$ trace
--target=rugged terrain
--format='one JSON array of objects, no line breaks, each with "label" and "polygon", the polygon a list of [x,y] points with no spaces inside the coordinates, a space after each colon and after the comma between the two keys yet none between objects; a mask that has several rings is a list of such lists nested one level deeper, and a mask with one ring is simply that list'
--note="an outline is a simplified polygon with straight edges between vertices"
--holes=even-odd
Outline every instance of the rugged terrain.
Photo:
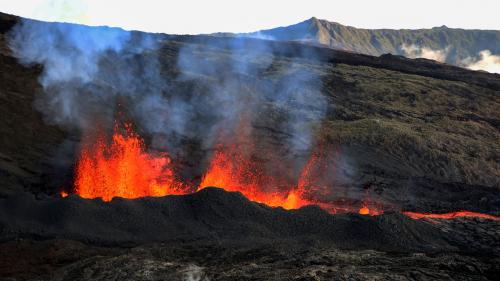
[{"label": "rugged terrain", "polygon": [[316,207],[307,207],[292,212],[251,202],[238,193],[230,193],[217,189],[205,189],[192,195],[134,200],[116,199],[109,203],[98,200],[86,200],[73,196],[64,199],[52,198],[39,198],[26,194],[0,199],[1,248],[0,271],[9,280],[287,280],[493,280],[498,273],[500,225],[498,221],[479,219],[431,220],[414,220],[400,214],[392,213],[374,217],[350,214],[332,216]]},{"label": "rugged terrain", "polygon": [[415,56],[421,56],[420,49],[425,48],[433,53],[432,56],[450,64],[463,65],[465,60],[478,57],[481,51],[488,50],[493,54],[500,54],[499,44],[500,40],[500,32],[493,30],[471,30],[451,28],[444,26],[418,30],[404,29],[397,30],[391,29],[366,29],[347,26],[338,23],[320,19],[314,17],[305,21],[292,25],[240,35],[283,41],[299,41],[322,45],[337,49],[377,56],[389,53],[396,55]]},{"label": "rugged terrain", "polygon": [[[315,123],[314,138],[338,148],[343,158],[337,192],[331,200],[345,200],[367,189],[390,209],[385,215],[372,217],[353,214],[331,215],[314,206],[292,211],[269,207],[248,201],[239,194],[210,188],[191,195],[132,200],[116,199],[109,203],[72,196],[59,198],[61,188],[71,191],[75,158],[81,133],[48,122],[35,106],[35,95],[45,95],[38,79],[43,67],[36,65],[22,65],[13,56],[7,44],[7,34],[19,19],[2,14],[0,18],[0,136],[0,236],[1,240],[0,277],[4,280],[219,280],[465,280],[493,280],[499,273],[498,263],[500,230],[498,222],[483,219],[413,220],[400,214],[400,210],[440,212],[464,209],[498,215],[500,211],[500,115],[500,75],[472,71],[423,59],[413,60],[391,55],[375,57],[289,42],[270,42],[257,39],[154,35],[160,46],[155,54],[161,63],[162,75],[169,83],[169,93],[200,99],[215,112],[219,105],[203,100],[203,94],[222,78],[239,82],[234,91],[263,100],[259,115],[252,123],[253,134],[261,141],[256,160],[266,163],[267,151],[285,152],[282,145],[291,134],[279,127],[282,116],[268,97],[273,95],[273,83],[286,83],[290,79],[289,67],[314,74],[321,79],[317,84],[328,102],[325,118]],[[196,179],[198,166],[207,152],[194,140],[181,136],[191,153],[185,163],[186,173]],[[250,58],[251,68],[227,70],[226,66],[242,59],[242,52],[233,52],[235,46],[258,52]],[[197,61],[206,62],[207,68],[180,69],[177,60],[181,49]],[[300,109],[310,105],[300,99],[294,106]],[[139,64],[148,58],[136,57]]]}]

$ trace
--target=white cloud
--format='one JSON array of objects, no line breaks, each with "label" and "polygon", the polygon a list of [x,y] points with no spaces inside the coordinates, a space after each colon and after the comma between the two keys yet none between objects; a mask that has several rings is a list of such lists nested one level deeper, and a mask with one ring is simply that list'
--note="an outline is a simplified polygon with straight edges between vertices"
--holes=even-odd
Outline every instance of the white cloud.
[{"label": "white cloud", "polygon": [[488,50],[484,50],[479,53],[479,59],[469,58],[462,61],[462,64],[467,68],[474,70],[481,70],[486,71],[492,73],[500,73],[500,55],[494,55]]},{"label": "white cloud", "polygon": [[424,58],[442,62],[446,61],[446,57],[447,57],[449,50],[449,46],[445,49],[441,50],[437,49],[437,50],[427,47],[418,46],[413,44],[409,45],[408,44],[404,44],[400,47],[403,51],[405,56],[411,58]]}]

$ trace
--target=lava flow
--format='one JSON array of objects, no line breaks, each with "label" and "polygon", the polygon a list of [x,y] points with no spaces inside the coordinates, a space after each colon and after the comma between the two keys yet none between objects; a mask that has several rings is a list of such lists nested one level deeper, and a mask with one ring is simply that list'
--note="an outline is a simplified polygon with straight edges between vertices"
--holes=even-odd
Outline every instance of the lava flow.
[{"label": "lava flow", "polygon": [[76,168],[75,188],[77,194],[84,198],[93,198],[100,197],[105,201],[110,201],[113,197],[134,198],[149,196],[161,196],[185,193],[185,185],[174,177],[171,160],[166,153],[160,153],[152,154],[145,151],[143,140],[133,131],[130,124],[125,124],[123,131],[116,125],[110,142],[107,141],[104,134],[99,134],[94,141],[85,143],[82,147]]},{"label": "lava flow", "polygon": [[425,218],[434,219],[452,219],[460,217],[479,218],[494,220],[500,220],[500,217],[499,217],[492,215],[474,212],[468,211],[459,211],[447,213],[421,213],[413,212],[405,211],[407,212],[403,212],[403,214],[413,219],[421,219]]}]

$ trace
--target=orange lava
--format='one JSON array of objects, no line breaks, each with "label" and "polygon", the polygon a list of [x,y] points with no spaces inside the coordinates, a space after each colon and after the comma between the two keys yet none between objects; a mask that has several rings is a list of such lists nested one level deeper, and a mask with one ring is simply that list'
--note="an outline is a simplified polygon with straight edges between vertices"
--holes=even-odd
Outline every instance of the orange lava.
[{"label": "orange lava", "polygon": [[244,151],[235,144],[225,146],[218,145],[213,155],[207,170],[203,176],[199,186],[198,190],[211,186],[223,188],[228,191],[236,191],[240,192],[246,197],[251,200],[271,206],[281,206],[286,209],[294,209],[308,204],[308,202],[302,198],[302,191],[294,188],[288,188],[288,190],[280,190],[275,187],[282,185],[281,180],[266,174],[262,166],[253,161],[249,155],[246,155]]},{"label": "orange lava", "polygon": [[460,217],[481,218],[485,219],[496,220],[500,220],[500,217],[499,217],[492,215],[474,212],[468,211],[459,211],[447,213],[440,213],[442,214],[434,213],[421,213],[413,212],[405,211],[407,212],[403,212],[403,214],[413,219],[421,219],[425,218],[436,219],[452,219]]},{"label": "orange lava", "polygon": [[370,209],[368,207],[364,206],[360,208],[358,212],[359,214],[364,215],[370,215]]},{"label": "orange lava", "polygon": [[[250,200],[265,204],[273,207],[280,206],[286,209],[295,209],[310,204],[304,197],[304,190],[299,186],[295,186],[278,173],[270,173],[262,163],[254,159],[255,145],[252,141],[251,130],[247,130],[251,127],[250,111],[241,115],[234,132],[226,129],[221,131],[219,137],[217,145],[207,168],[198,187],[198,190],[211,186],[222,188],[228,191],[237,191],[241,193]],[[274,161],[276,165],[280,165],[279,161]]]},{"label": "orange lava", "polygon": [[271,175],[267,174],[263,166],[252,159],[250,155],[252,151],[252,145],[246,146],[250,153],[246,153],[245,150],[235,145],[223,145],[219,144],[216,148],[207,170],[203,176],[200,184],[198,190],[202,189],[209,186],[214,186],[222,188],[228,191],[236,191],[240,192],[250,200],[263,203],[270,206],[280,206],[286,209],[296,209],[306,205],[316,204],[319,205],[330,213],[336,213],[337,209],[331,204],[320,202],[309,197],[308,194],[313,193],[317,195],[321,195],[331,188],[333,183],[331,179],[335,177],[335,166],[328,165],[329,155],[320,144],[317,146],[304,166],[295,184],[288,182],[279,175]]},{"label": "orange lava", "polygon": [[385,212],[383,210],[378,208],[374,206],[370,206],[365,203],[363,203],[361,207],[358,211],[358,213],[362,215],[366,215],[375,216],[381,215]]},{"label": "orange lava", "polygon": [[93,198],[100,197],[105,201],[110,201],[113,197],[134,198],[149,196],[161,196],[184,193],[185,185],[175,179],[169,156],[165,153],[149,153],[145,151],[143,140],[134,132],[129,124],[125,124],[122,130],[115,126],[111,141],[107,141],[104,134],[98,135],[95,141],[85,143],[82,147],[76,168],[75,189],[77,194],[84,198]]},{"label": "orange lava", "polygon": [[66,193],[68,192],[62,191],[60,192],[60,196],[64,198],[68,196],[70,194]]}]

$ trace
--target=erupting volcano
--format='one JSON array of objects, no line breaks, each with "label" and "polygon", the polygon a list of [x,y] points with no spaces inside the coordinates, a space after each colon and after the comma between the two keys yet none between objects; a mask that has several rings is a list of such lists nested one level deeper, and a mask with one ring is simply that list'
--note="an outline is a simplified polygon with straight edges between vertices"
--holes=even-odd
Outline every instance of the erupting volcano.
[{"label": "erupting volcano", "polygon": [[[189,184],[179,180],[175,173],[172,161],[167,152],[156,152],[152,153],[147,151],[143,140],[132,128],[131,124],[127,123],[121,127],[115,124],[111,140],[107,141],[105,134],[100,133],[95,137],[89,137],[83,142],[75,173],[75,192],[84,198],[101,198],[105,201],[110,201],[113,197],[134,198],[150,196],[163,196],[173,194],[186,194],[191,192],[194,188]],[[296,209],[309,204],[318,204],[333,213],[338,212],[334,205],[310,199],[322,192],[326,193],[332,183],[331,179],[335,176],[335,167],[328,163],[331,159],[326,157],[327,153],[321,145],[311,154],[310,158],[305,164],[295,184],[289,182],[281,176],[268,173],[263,166],[252,158],[253,146],[249,145],[245,149],[233,143],[226,145],[221,141],[216,147],[209,164],[201,179],[198,190],[211,186],[219,187],[229,191],[238,191],[251,200],[274,207],[280,206],[286,209]],[[249,137],[239,132],[236,137],[241,140]],[[67,196],[64,191],[61,196]],[[307,195],[312,193],[312,197]]]},{"label": "erupting volcano", "polygon": [[[72,23],[42,22],[0,13],[0,133],[0,280],[9,280],[240,280],[340,280],[497,280],[500,251],[500,155],[498,147],[500,116],[500,75],[466,69],[466,64],[474,64],[499,56],[500,30],[469,31],[444,27],[414,30],[359,30],[315,18],[288,27],[241,34],[178,35],[126,30],[118,26],[86,26]],[[69,14],[86,16],[97,8],[84,5]],[[438,63],[426,55],[444,57]],[[280,6],[280,16],[291,12]],[[180,10],[169,2],[169,10]],[[345,36],[337,36],[338,26]]]},{"label": "erupting volcano", "polygon": [[[225,144],[221,141],[216,148],[196,190],[211,186],[223,188],[224,190],[241,192],[248,199],[274,207],[282,207],[286,209],[296,209],[303,206],[315,204],[333,214],[341,212],[357,212],[362,215],[376,216],[385,213],[382,208],[370,200],[369,189],[365,190],[364,198],[359,207],[340,205],[330,202],[313,199],[329,195],[335,189],[334,180],[336,173],[335,157],[339,152],[335,150],[331,151],[322,144],[317,145],[304,165],[295,184],[290,184],[283,177],[269,174],[260,163],[251,158],[252,146],[240,147],[235,143]],[[175,174],[174,164],[167,152],[148,152],[143,140],[133,129],[131,123],[126,123],[122,126],[115,125],[110,141],[102,131],[95,137],[87,137],[82,145],[75,173],[75,192],[83,198],[101,198],[106,202],[115,197],[120,197],[132,199],[141,197],[189,194],[196,188],[182,180]],[[465,211],[442,214],[403,212],[406,216],[415,219],[429,218],[434,219],[452,219],[458,217],[471,217],[500,220],[497,216]],[[67,197],[67,193],[62,191],[60,196]],[[243,135],[236,136],[241,139]]]}]

